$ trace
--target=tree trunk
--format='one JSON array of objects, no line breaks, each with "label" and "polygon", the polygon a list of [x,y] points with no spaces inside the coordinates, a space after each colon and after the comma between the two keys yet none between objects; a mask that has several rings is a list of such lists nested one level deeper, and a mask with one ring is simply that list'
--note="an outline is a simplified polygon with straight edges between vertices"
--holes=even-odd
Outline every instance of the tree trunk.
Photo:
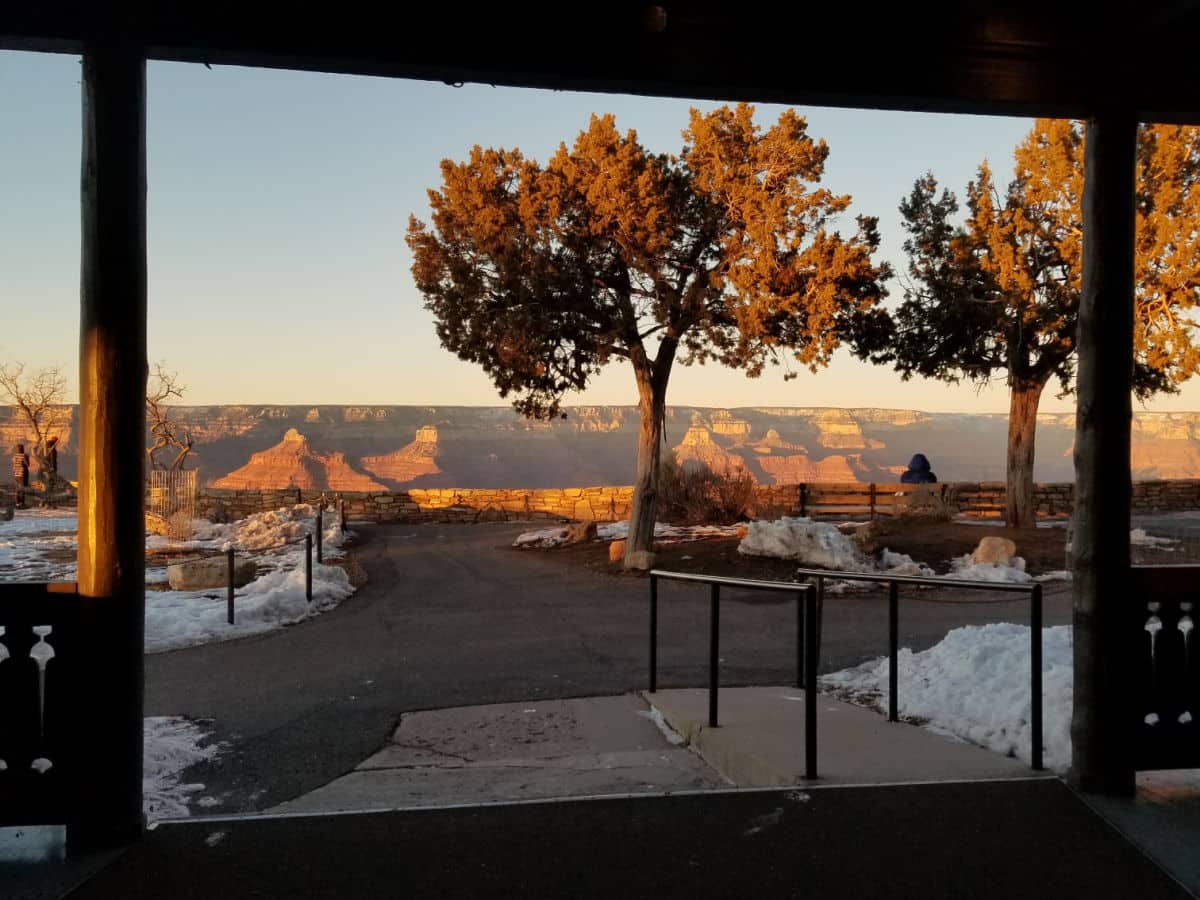
[{"label": "tree trunk", "polygon": [[665,378],[660,386],[649,370],[635,365],[639,394],[640,424],[636,473],[624,561],[625,569],[645,569],[651,566],[657,506],[657,497],[665,416]]},{"label": "tree trunk", "polygon": [[1010,407],[1007,452],[1005,522],[1009,528],[1032,527],[1035,523],[1036,512],[1033,475],[1035,456],[1035,442],[1038,407],[1045,383],[1014,380],[1010,388]]}]

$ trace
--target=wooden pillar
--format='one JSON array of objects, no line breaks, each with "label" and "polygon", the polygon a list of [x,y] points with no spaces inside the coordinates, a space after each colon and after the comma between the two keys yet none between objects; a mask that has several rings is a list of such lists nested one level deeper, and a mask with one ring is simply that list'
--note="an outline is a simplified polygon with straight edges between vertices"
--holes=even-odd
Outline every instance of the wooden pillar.
[{"label": "wooden pillar", "polygon": [[1137,636],[1130,634],[1126,588],[1129,578],[1131,381],[1133,356],[1136,118],[1124,111],[1100,113],[1087,121],[1083,207],[1083,274],[1077,336],[1078,355],[1073,555],[1074,689],[1072,781],[1083,790],[1113,793],[1133,791],[1130,644]]},{"label": "wooden pillar", "polygon": [[139,47],[107,44],[88,47],[82,59],[81,272],[78,588],[83,606],[83,636],[80,647],[90,673],[81,690],[79,739],[87,746],[89,778],[81,785],[80,814],[69,824],[68,841],[80,844],[119,843],[139,834],[142,826],[142,739],[144,620],[144,479],[147,285],[146,242],[145,60]]}]

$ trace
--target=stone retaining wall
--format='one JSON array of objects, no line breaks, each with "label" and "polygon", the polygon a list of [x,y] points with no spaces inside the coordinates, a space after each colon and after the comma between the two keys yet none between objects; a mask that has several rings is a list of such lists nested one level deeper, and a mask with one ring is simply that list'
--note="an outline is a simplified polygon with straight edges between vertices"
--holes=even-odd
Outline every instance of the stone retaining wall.
[{"label": "stone retaining wall", "polygon": [[[200,489],[196,514],[209,519],[234,519],[300,502],[317,503],[323,495],[331,501],[340,496],[344,501],[348,519],[378,522],[460,522],[522,520],[533,519],[615,521],[628,519],[632,496],[632,486],[546,489],[433,489],[396,492],[342,493],[286,489],[268,490],[244,490]],[[1134,513],[1200,510],[1200,479],[1134,482],[1132,504]],[[947,504],[958,512],[983,517],[1000,517],[1004,510],[1005,487],[1004,482],[958,482],[945,485]],[[760,518],[799,514],[802,484],[759,486],[756,490],[756,513]],[[1069,483],[1036,484],[1035,499],[1039,516],[1068,516],[1072,511],[1073,485]]]},{"label": "stone retaining wall", "polygon": [[202,517],[235,519],[299,502],[316,503],[323,495],[330,501],[342,497],[348,519],[378,522],[462,522],[542,519],[569,520],[620,521],[629,517],[632,487],[584,487],[555,489],[417,489],[399,492],[344,493],[296,490],[228,490],[205,488],[198,493],[197,514]]}]

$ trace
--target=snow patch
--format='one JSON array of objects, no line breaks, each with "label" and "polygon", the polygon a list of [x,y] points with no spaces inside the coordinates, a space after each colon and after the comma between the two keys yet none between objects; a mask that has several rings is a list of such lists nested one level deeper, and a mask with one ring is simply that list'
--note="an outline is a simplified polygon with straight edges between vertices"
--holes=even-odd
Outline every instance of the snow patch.
[{"label": "snow patch", "polygon": [[[898,654],[900,716],[922,720],[929,729],[946,733],[1031,763],[1030,628],[1010,623],[954,628],[939,644],[918,654],[904,648]],[[1069,626],[1043,628],[1043,708],[1045,765],[1054,771],[1065,772],[1071,759],[1072,665],[1071,634]],[[886,713],[888,685],[888,661],[886,657],[822,677],[822,687]]]},{"label": "snow patch", "polygon": [[[239,638],[289,626],[333,608],[354,592],[346,572],[339,567],[313,563],[313,603],[308,603],[305,596],[305,558],[304,535],[315,531],[316,505],[298,504],[224,524],[193,520],[191,539],[182,541],[149,534],[145,544],[150,551],[167,551],[174,557],[221,552],[229,548],[256,561],[260,577],[235,592],[235,625],[228,625],[224,588],[195,591],[148,591],[146,597],[145,651],[159,652],[205,643]],[[78,520],[74,511],[46,510],[21,510],[11,522],[0,523],[0,581],[74,581]],[[334,513],[328,510],[323,521],[323,558],[343,558],[345,542],[353,533],[342,531]],[[164,565],[148,565],[146,571],[147,583],[166,582]]]},{"label": "snow patch", "polygon": [[209,733],[196,723],[182,716],[145,717],[144,730],[143,808],[148,820],[189,816],[187,801],[189,797],[205,790],[204,784],[179,783],[183,771],[193,764],[217,758],[223,747],[219,744],[208,741]]},{"label": "snow patch", "polygon": [[794,560],[808,567],[863,573],[875,571],[875,566],[862,552],[854,542],[834,525],[805,518],[784,517],[773,521],[752,521],[747,527],[747,533],[738,546],[738,552],[744,555],[781,558]]},{"label": "snow patch", "polygon": [[[678,543],[721,537],[736,537],[743,526],[733,525],[725,526],[709,525],[687,526],[676,526],[663,523],[656,523],[654,532],[655,540],[661,544]],[[567,538],[567,528],[559,526],[528,531],[521,534],[514,540],[512,546],[519,548],[550,548],[565,545]],[[597,524],[597,539],[606,541],[626,539],[630,523],[626,520],[620,522]]]},{"label": "snow patch", "polygon": [[685,738],[677,732],[667,723],[660,710],[652,705],[648,711],[638,711],[637,714],[651,720],[669,743],[674,746],[678,746],[685,743]]},{"label": "snow patch", "polygon": [[1170,550],[1175,548],[1171,545],[1179,544],[1178,540],[1150,535],[1143,528],[1137,528],[1130,531],[1130,542],[1131,546],[1140,546]]},{"label": "snow patch", "polygon": [[951,570],[946,577],[975,581],[1022,584],[1029,583],[1034,580],[1025,570],[1024,558],[1013,556],[1008,565],[975,562],[970,554],[951,559]]}]

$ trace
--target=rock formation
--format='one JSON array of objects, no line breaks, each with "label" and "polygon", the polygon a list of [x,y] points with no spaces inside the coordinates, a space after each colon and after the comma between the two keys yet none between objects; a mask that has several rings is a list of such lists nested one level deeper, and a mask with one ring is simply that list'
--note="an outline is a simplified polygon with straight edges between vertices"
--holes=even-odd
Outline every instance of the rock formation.
[{"label": "rock formation", "polygon": [[744,461],[740,456],[731,453],[714,441],[709,430],[702,426],[693,425],[689,428],[680,444],[673,448],[675,457],[680,466],[703,465],[720,475],[727,470],[733,473],[746,469]]},{"label": "rock formation", "polygon": [[279,443],[267,450],[253,454],[246,465],[213,482],[213,486],[219,488],[242,489],[293,487],[308,490],[358,491],[385,491],[386,486],[352,469],[341,452],[322,454],[312,451],[305,437],[294,428],[290,428]]},{"label": "rock formation", "polygon": [[423,426],[417,430],[414,441],[404,447],[385,455],[369,456],[362,459],[362,467],[377,478],[398,486],[412,481],[421,476],[441,473],[436,460],[438,453],[438,435],[437,428],[433,426]]}]

